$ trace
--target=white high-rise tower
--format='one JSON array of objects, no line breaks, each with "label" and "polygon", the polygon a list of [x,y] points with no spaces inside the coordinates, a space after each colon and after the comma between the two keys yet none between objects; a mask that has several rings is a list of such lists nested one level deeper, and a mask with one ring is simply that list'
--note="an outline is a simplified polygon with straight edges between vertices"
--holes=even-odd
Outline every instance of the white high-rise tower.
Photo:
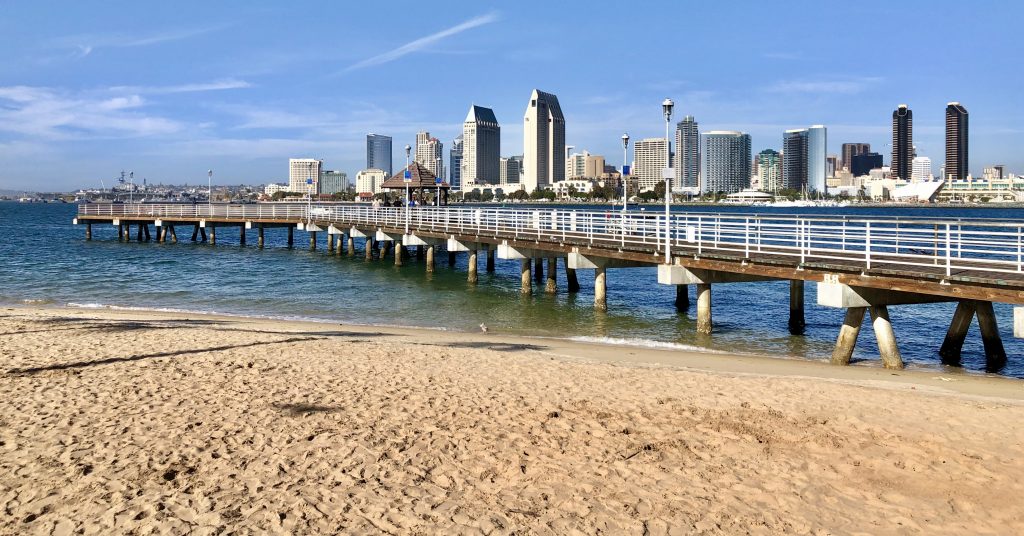
[{"label": "white high-rise tower", "polygon": [[538,188],[543,189],[554,183],[565,179],[565,121],[557,96],[534,89],[524,117],[524,127],[523,184],[526,191],[531,192]]},{"label": "white high-rise tower", "polygon": [[482,184],[498,184],[500,176],[499,168],[500,152],[500,127],[492,110],[488,108],[472,105],[463,125],[463,144],[461,178],[463,185]]}]

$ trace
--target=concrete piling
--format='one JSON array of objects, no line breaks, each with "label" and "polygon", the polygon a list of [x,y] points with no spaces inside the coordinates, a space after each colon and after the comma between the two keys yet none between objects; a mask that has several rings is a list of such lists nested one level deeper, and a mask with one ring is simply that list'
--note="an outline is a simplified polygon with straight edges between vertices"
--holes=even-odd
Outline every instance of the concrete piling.
[{"label": "concrete piling", "polygon": [[867,308],[865,307],[848,307],[845,316],[831,359],[831,363],[838,365],[848,365],[852,357]]},{"label": "concrete piling", "polygon": [[999,372],[1006,364],[1007,358],[1003,344],[1000,337],[992,303],[988,301],[977,301],[976,306],[976,312],[986,357],[986,372]]},{"label": "concrete piling", "polygon": [[448,266],[451,267],[455,266],[457,258],[455,252],[448,251]]},{"label": "concrete piling", "polygon": [[355,255],[355,239],[350,232],[347,239],[347,248],[349,257]]},{"label": "concrete piling", "polygon": [[341,256],[344,252],[345,248],[346,234],[340,234],[335,238],[337,239],[336,244],[336,251],[337,255]]},{"label": "concrete piling", "polygon": [[676,295],[674,303],[678,311],[687,311],[690,305],[688,289],[688,285],[676,285]]},{"label": "concrete piling", "polygon": [[697,284],[695,289],[697,300],[697,324],[696,328],[698,333],[706,335],[711,334],[713,330],[712,309],[712,296],[710,284]]},{"label": "concrete piling", "polygon": [[199,231],[200,231],[201,239],[204,242],[208,241],[207,240],[207,235],[205,229],[206,228],[200,228]]},{"label": "concrete piling", "polygon": [[212,246],[216,244],[216,227],[211,225],[210,227],[209,242]]},{"label": "concrete piling", "polygon": [[551,293],[557,293],[557,257],[550,257],[547,261],[547,275],[545,287],[545,292],[550,294]]},{"label": "concrete piling", "polygon": [[394,246],[394,262],[395,266],[403,266],[403,257],[405,253],[405,247],[397,242]]},{"label": "concrete piling", "polygon": [[258,224],[258,235],[257,244],[258,248],[263,248],[265,244],[265,232],[263,224]]},{"label": "concrete piling", "polygon": [[467,279],[469,283],[474,284],[478,282],[477,264],[478,262],[477,258],[478,254],[477,250],[474,249],[469,252],[468,269],[468,274]]},{"label": "concrete piling", "polygon": [[333,253],[334,251],[334,244],[335,238],[333,234],[329,233],[328,232],[327,245],[327,249],[328,253]]},{"label": "concrete piling", "polygon": [[425,255],[425,247],[422,245],[418,245],[416,248],[416,253],[417,259],[424,259]]},{"label": "concrete piling", "polygon": [[536,257],[534,260],[534,277],[538,286],[544,283],[544,259],[540,257]]},{"label": "concrete piling", "polygon": [[425,263],[427,272],[433,272],[435,269],[435,245],[428,245],[426,248],[426,254],[425,252],[426,259]]},{"label": "concrete piling", "polygon": [[566,259],[564,260],[566,267],[567,292],[571,293],[575,293],[580,291],[580,287],[575,269],[568,267],[568,260]]},{"label": "concrete piling", "polygon": [[177,243],[177,238],[175,229],[173,225],[172,225],[168,227],[170,234],[172,244],[173,243]]},{"label": "concrete piling", "polygon": [[191,242],[196,242],[200,228],[198,224],[194,224],[193,231],[191,238]]},{"label": "concrete piling", "polygon": [[151,236],[148,223],[147,224],[143,226],[143,228],[144,238],[147,242],[151,240]]},{"label": "concrete piling", "polygon": [[902,369],[904,365],[898,347],[895,335],[887,309],[886,305],[875,305],[870,307],[870,313],[872,320],[872,324],[876,337],[880,354],[884,367],[888,369]]},{"label": "concrete piling", "polygon": [[86,241],[91,241],[92,239],[92,230],[91,223],[86,223],[85,226],[85,237]]},{"label": "concrete piling", "polygon": [[607,310],[607,305],[606,268],[603,266],[598,266],[595,270],[594,295],[594,302],[595,308],[602,311]]},{"label": "concrete piling", "polygon": [[791,335],[803,335],[806,327],[805,316],[805,303],[804,280],[790,280],[790,306],[788,327]]},{"label": "concrete piling", "polygon": [[380,249],[379,254],[379,259],[381,260],[385,259],[389,252],[391,247],[391,241],[377,241]]},{"label": "concrete piling", "polygon": [[530,271],[531,269],[531,261],[528,257],[521,259],[521,294],[526,295],[532,295],[532,283]]},{"label": "concrete piling", "polygon": [[165,241],[165,236],[166,228],[162,225],[158,226],[157,227],[157,240],[155,240],[159,243],[164,243]]},{"label": "concrete piling", "polygon": [[136,237],[136,241],[141,243],[143,240],[143,224],[139,223],[137,227]]},{"label": "concrete piling", "polygon": [[373,237],[367,236],[364,242],[365,256],[365,260],[369,261],[373,259],[373,252],[374,248],[373,241]]}]

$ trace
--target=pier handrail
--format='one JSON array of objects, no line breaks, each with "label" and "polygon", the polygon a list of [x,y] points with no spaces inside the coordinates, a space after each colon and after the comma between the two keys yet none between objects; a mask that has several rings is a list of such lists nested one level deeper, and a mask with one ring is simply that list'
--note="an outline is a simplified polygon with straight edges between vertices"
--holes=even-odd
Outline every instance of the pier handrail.
[{"label": "pier handrail", "polygon": [[[797,264],[833,264],[871,269],[939,273],[949,277],[959,272],[1024,273],[1024,222],[977,218],[930,218],[886,216],[738,213],[673,212],[667,222],[663,213],[640,211],[585,210],[551,207],[504,207],[463,206],[410,208],[410,230],[454,235],[575,244],[626,250],[663,256],[667,231],[672,255],[728,255],[744,259],[783,260]],[[240,204],[123,204],[98,203],[79,205],[79,215],[137,220],[216,221],[305,222],[395,230],[405,228],[406,208],[359,205],[276,203]]]}]

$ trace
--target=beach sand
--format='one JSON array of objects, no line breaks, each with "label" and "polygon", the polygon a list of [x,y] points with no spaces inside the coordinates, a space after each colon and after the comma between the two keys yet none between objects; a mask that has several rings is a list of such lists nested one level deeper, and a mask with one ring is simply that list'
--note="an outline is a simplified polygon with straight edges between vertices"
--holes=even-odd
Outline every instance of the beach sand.
[{"label": "beach sand", "polygon": [[0,531],[6,534],[295,533],[778,534],[1024,534],[1024,381],[936,370],[891,372],[873,366],[835,367],[813,362],[609,346],[510,336],[219,317],[194,314],[51,308],[5,308],[0,314]]}]

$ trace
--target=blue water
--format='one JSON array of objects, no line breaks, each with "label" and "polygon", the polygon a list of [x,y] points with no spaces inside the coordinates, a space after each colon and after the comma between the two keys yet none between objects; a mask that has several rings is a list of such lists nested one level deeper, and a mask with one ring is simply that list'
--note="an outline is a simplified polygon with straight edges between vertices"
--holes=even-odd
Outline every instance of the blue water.
[{"label": "blue water", "polygon": [[[805,336],[792,336],[787,332],[788,282],[716,285],[713,297],[715,333],[709,337],[695,334],[695,308],[681,315],[674,307],[674,288],[657,284],[655,268],[608,270],[608,313],[600,313],[592,308],[592,271],[579,270],[581,293],[565,294],[564,264],[559,263],[559,293],[553,297],[537,291],[531,298],[519,295],[519,262],[497,260],[497,271],[486,273],[481,256],[479,285],[465,282],[467,255],[462,254],[451,269],[443,252],[438,255],[436,272],[425,273],[423,261],[413,257],[402,267],[395,267],[392,260],[366,262],[358,239],[356,257],[329,255],[321,232],[319,250],[309,252],[307,234],[296,231],[294,249],[286,248],[286,229],[266,230],[267,248],[255,248],[256,231],[250,231],[247,247],[238,246],[238,229],[221,229],[216,246],[190,242],[190,228],[178,228],[179,244],[119,242],[113,225],[93,225],[94,241],[84,241],[84,227],[70,225],[78,207],[58,204],[24,204],[0,202],[0,303],[74,304],[185,310],[286,318],[306,318],[351,323],[413,326],[473,331],[483,322],[493,331],[547,337],[594,338],[614,343],[657,344],[669,343],[693,348],[820,360],[829,358],[844,311],[816,306],[815,285],[807,284],[807,328]],[[942,368],[936,356],[955,306],[951,303],[891,307],[890,312],[904,359],[913,366]],[[914,208],[776,209],[720,206],[687,208],[694,211],[719,212],[750,211],[784,213],[977,217],[1024,220],[1022,209]],[[1023,342],[1012,338],[1012,307],[996,304],[996,312],[1010,361],[1002,374],[1024,378]],[[975,321],[964,346],[964,371],[984,370],[984,354]],[[870,365],[878,361],[870,322],[865,322],[854,358]]]}]

